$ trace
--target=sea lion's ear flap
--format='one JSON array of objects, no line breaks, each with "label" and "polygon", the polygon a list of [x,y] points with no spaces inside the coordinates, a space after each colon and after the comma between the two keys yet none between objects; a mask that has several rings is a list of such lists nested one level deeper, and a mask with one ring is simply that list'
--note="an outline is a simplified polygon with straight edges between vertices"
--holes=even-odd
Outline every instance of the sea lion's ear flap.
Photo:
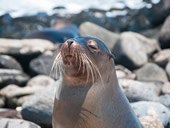
[{"label": "sea lion's ear flap", "polygon": [[107,55],[109,55],[109,59],[113,58],[114,60],[115,58],[115,56],[111,53],[109,54]]}]

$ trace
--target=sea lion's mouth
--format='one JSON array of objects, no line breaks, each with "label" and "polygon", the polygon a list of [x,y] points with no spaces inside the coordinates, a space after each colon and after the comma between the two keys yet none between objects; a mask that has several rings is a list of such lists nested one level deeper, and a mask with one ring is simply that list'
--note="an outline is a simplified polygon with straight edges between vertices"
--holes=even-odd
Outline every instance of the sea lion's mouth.
[{"label": "sea lion's mouth", "polygon": [[74,59],[73,55],[66,55],[65,57],[64,55],[63,62],[64,60],[64,65],[70,65],[74,63],[74,61],[73,63]]}]

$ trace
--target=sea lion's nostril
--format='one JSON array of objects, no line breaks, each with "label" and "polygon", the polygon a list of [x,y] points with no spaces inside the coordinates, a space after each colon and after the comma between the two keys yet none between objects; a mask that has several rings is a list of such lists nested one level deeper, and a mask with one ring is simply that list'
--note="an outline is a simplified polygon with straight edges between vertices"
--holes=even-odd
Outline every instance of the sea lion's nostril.
[{"label": "sea lion's nostril", "polygon": [[69,40],[67,41],[68,45],[69,50],[70,48],[70,47],[74,41],[73,40]]}]

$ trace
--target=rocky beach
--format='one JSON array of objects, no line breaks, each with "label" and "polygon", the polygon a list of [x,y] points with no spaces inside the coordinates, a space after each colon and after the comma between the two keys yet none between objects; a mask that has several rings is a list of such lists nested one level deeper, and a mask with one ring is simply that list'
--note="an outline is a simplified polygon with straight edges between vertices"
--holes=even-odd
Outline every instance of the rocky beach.
[{"label": "rocky beach", "polygon": [[[27,16],[25,15],[14,17],[8,12],[0,15],[0,128],[45,128],[52,127],[52,117],[54,97],[55,90],[58,78],[51,70],[57,49],[57,44],[54,43],[48,40],[40,39],[25,39],[26,35],[34,31],[40,31],[46,29],[53,29],[58,30],[60,23],[67,22],[74,25],[77,29],[76,36],[90,36],[95,37],[104,42],[114,55],[115,69],[120,87],[128,99],[137,117],[145,128],[170,128],[170,0],[161,0],[155,4],[150,0],[145,0],[146,2],[143,7],[136,9],[131,9],[130,7],[126,6],[122,8],[115,7],[111,7],[107,9],[100,9],[92,7],[87,9],[84,9],[77,13],[62,13],[62,10],[66,10],[66,7],[58,6],[53,8],[54,12],[53,14],[48,14],[45,12],[41,12]],[[61,43],[70,38],[66,33],[60,31],[60,39],[56,43]],[[118,12],[116,16],[113,16],[114,12]],[[119,14],[120,11],[124,12]]]}]

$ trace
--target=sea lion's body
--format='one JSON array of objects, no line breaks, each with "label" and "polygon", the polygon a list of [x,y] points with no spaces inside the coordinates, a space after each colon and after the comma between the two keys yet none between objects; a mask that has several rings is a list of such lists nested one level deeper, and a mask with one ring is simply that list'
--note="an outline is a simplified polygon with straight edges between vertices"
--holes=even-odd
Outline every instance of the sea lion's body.
[{"label": "sea lion's body", "polygon": [[[56,93],[54,104],[53,115],[53,127],[101,127],[141,127],[141,126],[129,104],[128,100],[122,92],[118,84],[117,78],[115,72],[115,68],[113,59],[111,54],[107,47],[100,41],[94,38],[90,37],[78,37],[68,42],[65,42],[60,49],[61,54],[63,62],[62,63],[64,69],[60,76],[59,83]],[[73,52],[78,52],[78,57],[75,55],[77,54]],[[83,60],[83,64],[79,63]],[[86,69],[84,72],[84,68]]]}]

